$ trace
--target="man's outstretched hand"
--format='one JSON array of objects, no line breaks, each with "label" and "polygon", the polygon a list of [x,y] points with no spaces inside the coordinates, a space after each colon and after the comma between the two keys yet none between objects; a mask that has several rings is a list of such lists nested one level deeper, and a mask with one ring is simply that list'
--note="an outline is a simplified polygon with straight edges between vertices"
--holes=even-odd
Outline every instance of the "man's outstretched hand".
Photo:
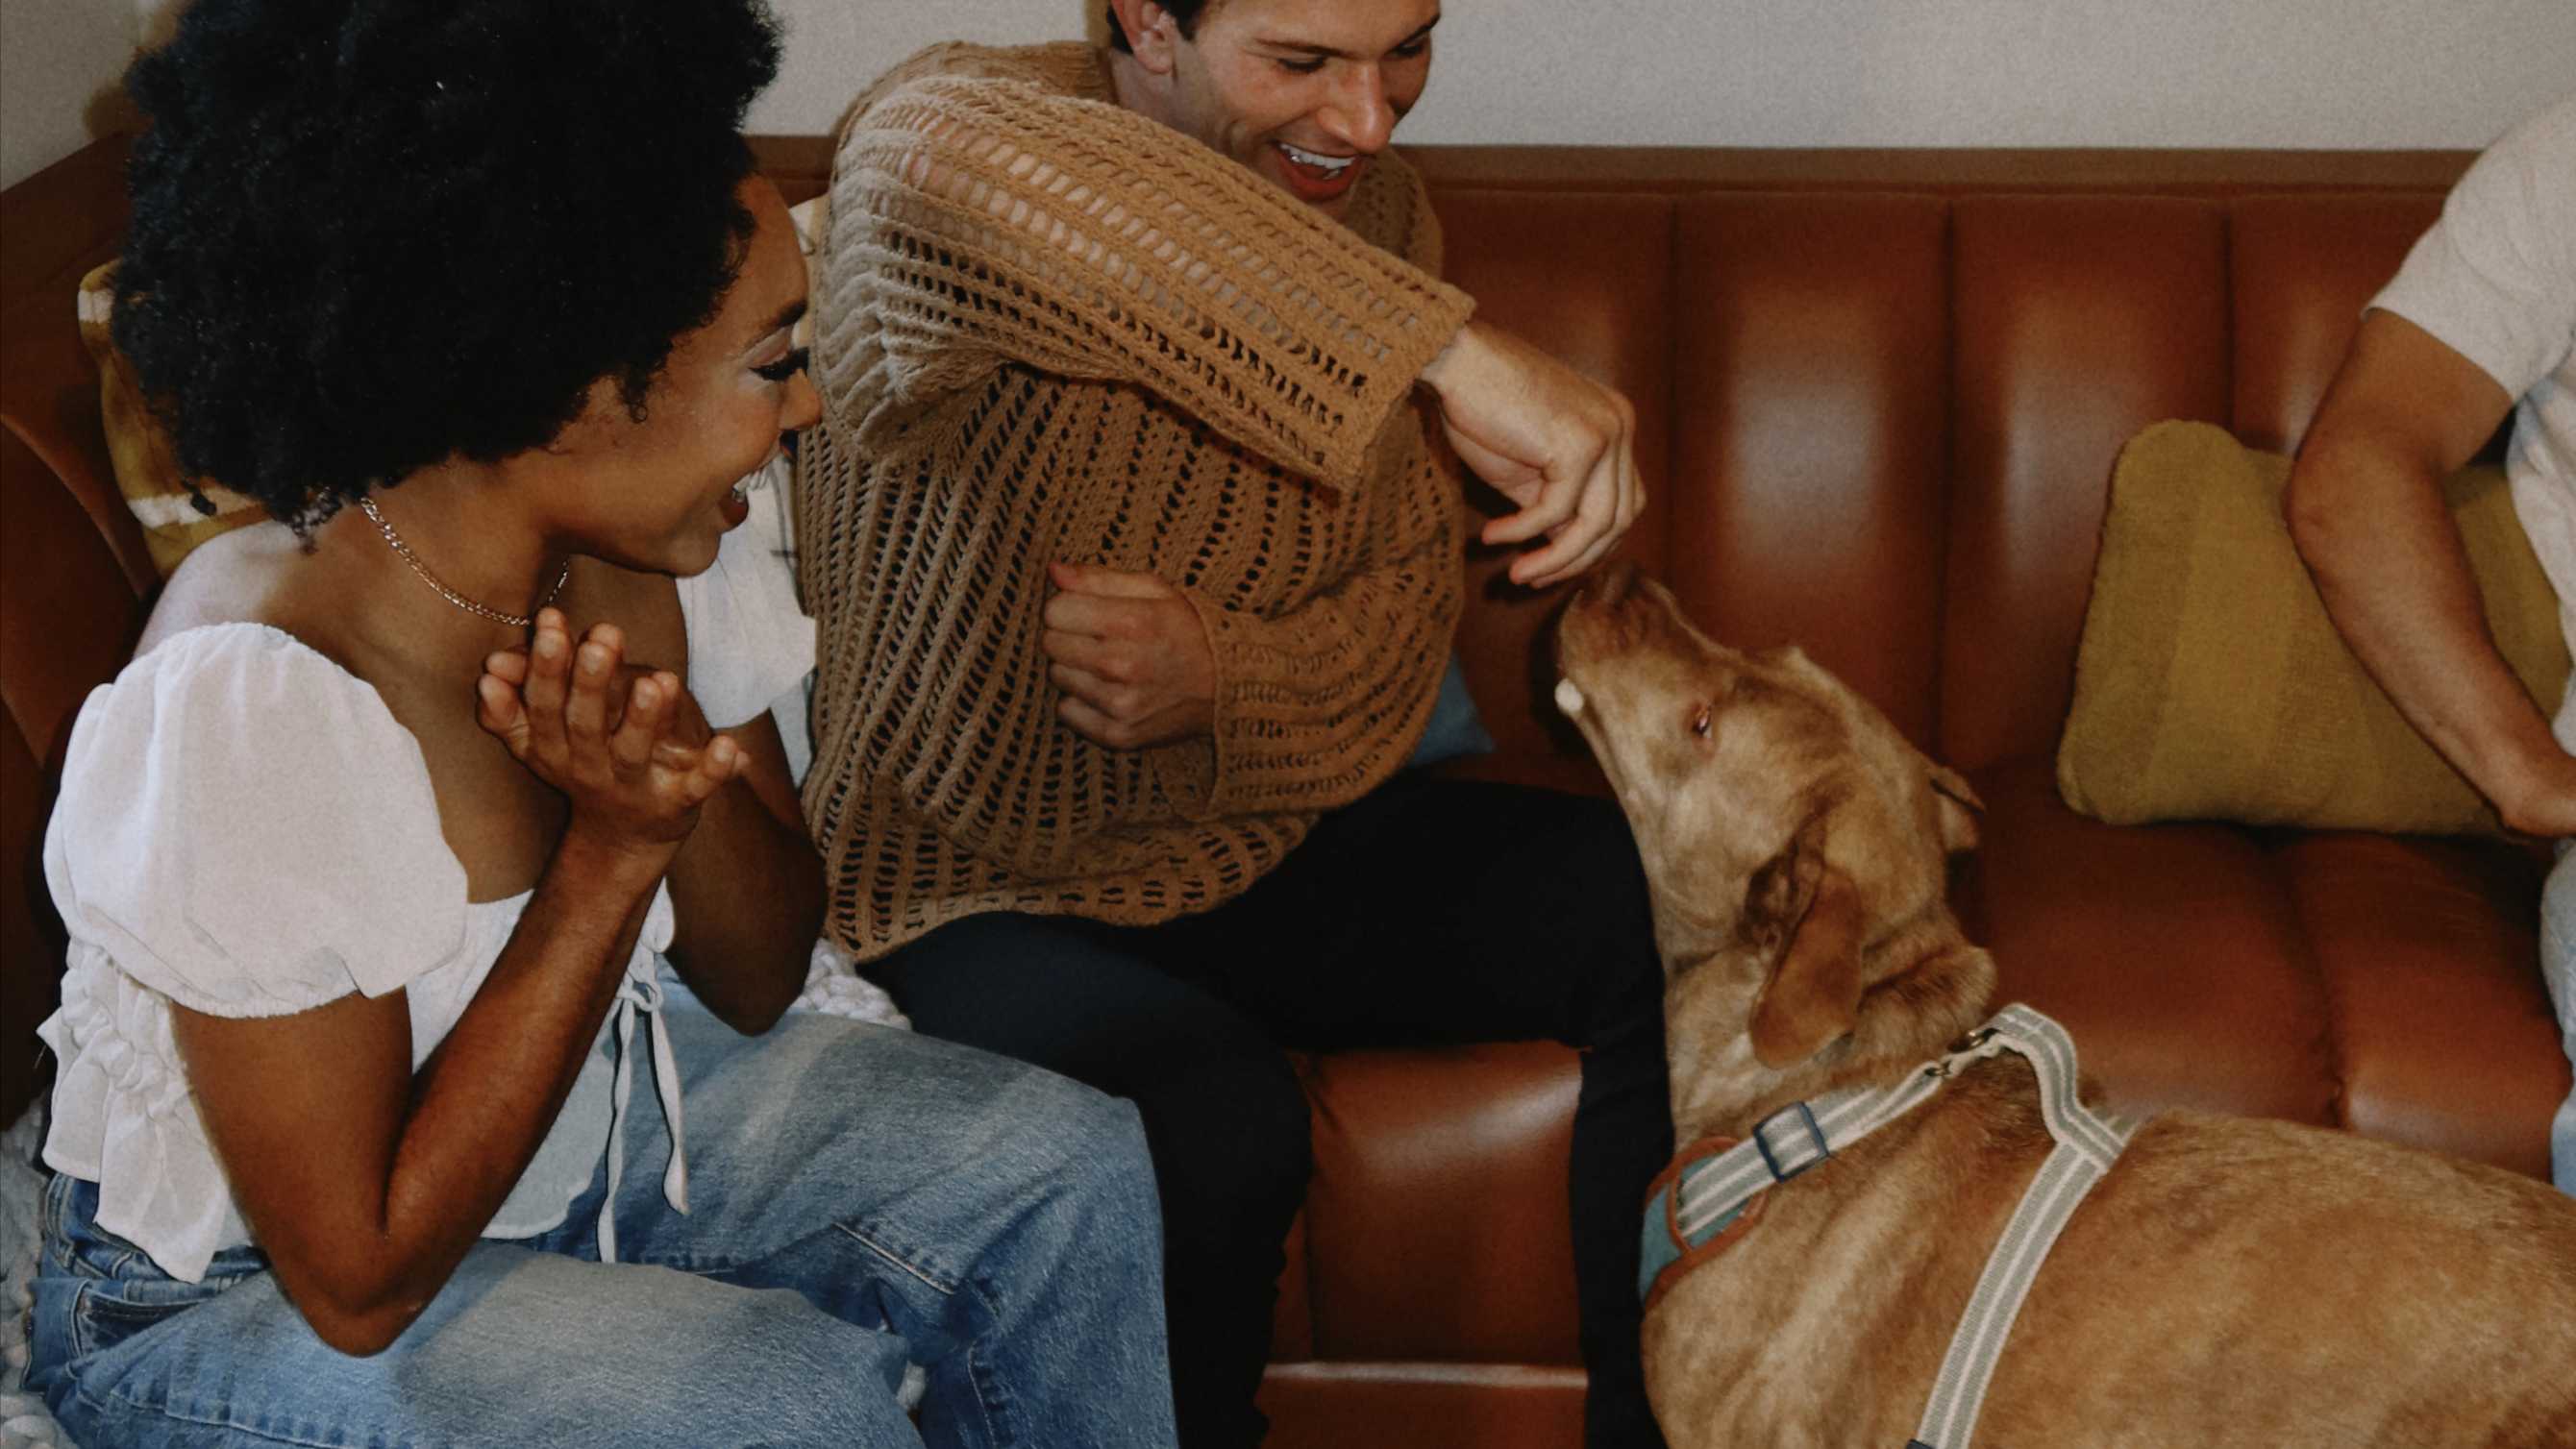
[{"label": "man's outstretched hand", "polygon": [[1472,321],[1422,373],[1422,383],[1436,395],[1449,441],[1470,469],[1519,507],[1516,512],[1487,524],[1480,535],[1487,544],[1520,544],[1544,536],[1548,542],[1514,560],[1509,573],[1516,584],[1546,587],[1579,575],[1613,549],[1644,508],[1645,492],[1634,461],[1635,414],[1620,392],[1587,378],[1519,337]]}]

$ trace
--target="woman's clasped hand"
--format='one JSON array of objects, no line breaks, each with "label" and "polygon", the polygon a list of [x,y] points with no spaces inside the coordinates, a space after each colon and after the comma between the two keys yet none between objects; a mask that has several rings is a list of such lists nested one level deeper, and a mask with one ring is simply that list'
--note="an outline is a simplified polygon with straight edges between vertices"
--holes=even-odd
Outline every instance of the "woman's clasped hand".
[{"label": "woman's clasped hand", "polygon": [[513,757],[570,801],[569,831],[596,832],[603,842],[676,847],[695,823],[700,805],[743,769],[744,753],[731,737],[711,732],[699,707],[674,673],[625,659],[625,633],[611,623],[594,624],[575,645],[560,610],[545,608],[536,617],[531,644],[493,652],[476,684],[479,724],[505,744]]}]

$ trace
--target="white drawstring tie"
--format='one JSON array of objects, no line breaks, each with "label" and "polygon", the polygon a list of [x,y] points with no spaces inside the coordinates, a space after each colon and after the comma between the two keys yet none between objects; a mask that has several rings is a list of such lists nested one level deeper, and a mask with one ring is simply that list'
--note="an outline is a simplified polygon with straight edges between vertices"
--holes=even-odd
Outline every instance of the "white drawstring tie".
[{"label": "white drawstring tie", "polygon": [[614,1076],[612,1118],[608,1144],[606,1197],[597,1222],[601,1262],[617,1262],[614,1214],[619,1198],[634,1057],[632,1038],[639,1008],[648,1017],[654,1076],[672,1146],[663,1181],[664,1195],[674,1210],[687,1214],[687,1180],[679,1073],[663,1008],[666,996],[649,953],[636,953],[642,969],[631,965],[619,988],[614,1013],[618,1057]]}]

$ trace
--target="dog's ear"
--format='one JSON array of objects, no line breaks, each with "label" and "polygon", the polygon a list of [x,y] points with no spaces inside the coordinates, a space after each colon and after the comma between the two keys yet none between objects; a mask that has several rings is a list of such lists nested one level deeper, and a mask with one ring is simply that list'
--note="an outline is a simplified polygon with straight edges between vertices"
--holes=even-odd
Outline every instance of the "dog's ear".
[{"label": "dog's ear", "polygon": [[1945,852],[1955,853],[1976,847],[1980,841],[1977,818],[1985,809],[1981,800],[1958,772],[1930,760],[1924,760],[1937,805],[1940,831]]},{"label": "dog's ear", "polygon": [[1748,1029],[1755,1054],[1764,1066],[1777,1070],[1802,1062],[1853,1027],[1861,993],[1863,920],[1858,891],[1848,874],[1828,864],[1807,831],[1754,874],[1746,887],[1745,930],[1774,950],[1772,971],[1752,1011]]}]

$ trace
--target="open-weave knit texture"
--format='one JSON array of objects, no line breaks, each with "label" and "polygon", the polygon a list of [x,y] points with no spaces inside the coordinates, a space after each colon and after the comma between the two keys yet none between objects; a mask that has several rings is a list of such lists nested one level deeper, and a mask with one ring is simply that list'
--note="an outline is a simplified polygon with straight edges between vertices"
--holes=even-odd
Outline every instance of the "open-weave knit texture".
[{"label": "open-weave knit texture", "polygon": [[[800,453],[798,545],[807,606],[821,624],[806,814],[828,863],[831,933],[863,961],[956,917],[1003,908],[1145,924],[1219,904],[1278,862],[1322,811],[1358,798],[1401,765],[1428,718],[1459,607],[1462,538],[1456,482],[1412,400],[1418,374],[1465,322],[1473,304],[1437,278],[1438,232],[1417,176],[1391,155],[1370,166],[1354,195],[1345,229],[1193,140],[1116,106],[1099,56],[1078,44],[1010,50],[938,46],[889,72],[856,106],[838,145],[817,279],[816,369],[827,411]],[[1183,590],[1213,645],[1218,683],[1213,737],[1137,751],[1097,746],[1061,724],[1040,641],[1050,559],[1154,573]]]}]

